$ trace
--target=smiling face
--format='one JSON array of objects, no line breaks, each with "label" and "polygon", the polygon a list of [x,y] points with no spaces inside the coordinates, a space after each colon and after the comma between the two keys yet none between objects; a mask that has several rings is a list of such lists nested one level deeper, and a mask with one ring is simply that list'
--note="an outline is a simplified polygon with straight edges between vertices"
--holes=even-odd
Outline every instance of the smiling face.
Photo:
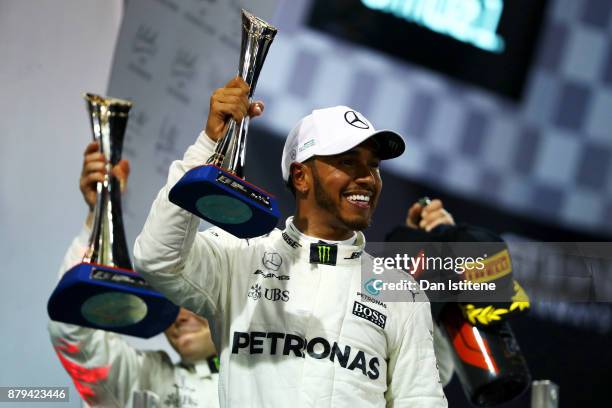
[{"label": "smiling face", "polygon": [[204,360],[216,354],[216,350],[212,340],[209,325],[207,320],[181,307],[179,314],[173,324],[166,329],[164,333],[169,342],[181,357],[183,361],[192,363],[197,361]]},{"label": "smiling face", "polygon": [[346,152],[331,156],[317,156],[304,164],[309,168],[308,177],[301,177],[296,186],[297,190],[304,192],[302,203],[298,204],[301,208],[300,212],[307,217],[310,226],[325,225],[335,232],[335,237],[315,235],[322,238],[333,239],[350,235],[353,231],[365,229],[370,223],[372,216],[377,205],[382,186],[382,182],[379,171],[380,160],[377,155],[374,142],[369,140]]}]

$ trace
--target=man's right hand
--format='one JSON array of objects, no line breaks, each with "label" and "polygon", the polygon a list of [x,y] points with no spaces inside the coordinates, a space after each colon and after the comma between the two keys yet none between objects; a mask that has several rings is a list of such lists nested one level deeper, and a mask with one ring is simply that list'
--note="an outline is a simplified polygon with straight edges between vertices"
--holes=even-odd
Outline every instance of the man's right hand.
[{"label": "man's right hand", "polygon": [[429,204],[424,207],[418,202],[413,204],[410,208],[407,215],[406,222],[406,226],[416,229],[422,229],[429,232],[439,225],[455,225],[455,222],[451,214],[447,211],[445,209],[440,199],[434,199]]},{"label": "man's right hand", "polygon": [[[79,184],[83,197],[89,208],[91,214],[96,203],[97,189],[97,182],[104,182],[104,177],[106,173],[106,161],[104,156],[99,150],[99,144],[96,142],[90,142],[87,146],[84,152],[84,159]],[[125,189],[130,170],[129,162],[125,159],[120,161],[113,167],[112,171],[119,181],[121,188],[121,192]]]},{"label": "man's right hand", "polygon": [[236,77],[231,80],[223,87],[215,90],[210,99],[210,108],[205,130],[207,135],[216,142],[223,136],[227,130],[230,118],[239,123],[248,113],[249,118],[259,116],[263,113],[264,107],[263,102],[259,101],[249,104],[249,87],[241,77]]}]

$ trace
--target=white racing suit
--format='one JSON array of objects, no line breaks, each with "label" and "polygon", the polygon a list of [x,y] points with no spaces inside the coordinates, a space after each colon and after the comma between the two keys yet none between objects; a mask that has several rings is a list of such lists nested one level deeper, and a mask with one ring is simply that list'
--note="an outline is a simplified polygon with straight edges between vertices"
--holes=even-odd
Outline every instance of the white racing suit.
[{"label": "white racing suit", "polygon": [[284,231],[276,230],[265,236],[252,239],[239,239],[215,227],[198,233],[199,219],[168,201],[168,192],[186,171],[205,162],[213,152],[214,143],[203,132],[194,145],[190,146],[183,159],[171,165],[167,182],[158,195],[134,249],[136,268],[153,286],[173,301],[209,319],[217,349],[221,351],[219,390],[221,407],[400,407],[423,408],[448,406],[440,383],[434,355],[430,307],[425,298],[415,303],[384,303],[362,294],[360,269],[365,236],[358,231],[354,245],[316,245],[294,227],[290,218]]},{"label": "white racing suit", "polygon": [[[207,360],[193,365],[180,363],[175,365],[165,351],[142,351],[134,349],[121,336],[114,333],[52,321],[48,324],[53,346],[62,364],[72,379],[77,390],[89,406],[116,407],[132,407],[133,391],[148,390],[159,396],[159,407],[218,407],[218,374],[212,373]],[[90,230],[86,227],[73,242],[65,256],[60,272],[62,274],[81,261],[86,248]]]}]

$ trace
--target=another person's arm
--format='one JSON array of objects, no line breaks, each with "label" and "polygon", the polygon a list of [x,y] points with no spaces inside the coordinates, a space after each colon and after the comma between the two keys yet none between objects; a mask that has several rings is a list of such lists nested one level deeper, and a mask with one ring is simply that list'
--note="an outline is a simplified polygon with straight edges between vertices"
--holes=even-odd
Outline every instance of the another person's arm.
[{"label": "another person's arm", "polygon": [[[75,386],[85,401],[91,406],[126,406],[134,389],[137,389],[145,362],[150,356],[134,349],[119,336],[113,333],[88,328],[75,325],[51,321],[48,326],[53,347],[56,352],[61,363],[74,382]],[[68,250],[60,269],[62,274],[81,261],[87,244],[90,228],[85,226],[79,236],[75,238]]]},{"label": "another person's arm", "polygon": [[230,271],[230,257],[228,252],[240,245],[240,241],[220,230],[212,229],[200,234],[196,234],[200,222],[199,218],[171,203],[168,199],[169,191],[188,170],[204,164],[213,153],[217,141],[224,135],[230,118],[239,121],[247,115],[256,116],[262,113],[262,103],[248,104],[248,87],[242,79],[234,78],[212,95],[206,129],[200,134],[195,143],[188,148],[182,160],[174,161],[170,167],[166,185],[161,189],[154,202],[142,231],[135,242],[134,255],[136,269],[158,290],[174,302],[204,316],[211,317],[218,316],[220,312],[220,305],[224,304]]}]

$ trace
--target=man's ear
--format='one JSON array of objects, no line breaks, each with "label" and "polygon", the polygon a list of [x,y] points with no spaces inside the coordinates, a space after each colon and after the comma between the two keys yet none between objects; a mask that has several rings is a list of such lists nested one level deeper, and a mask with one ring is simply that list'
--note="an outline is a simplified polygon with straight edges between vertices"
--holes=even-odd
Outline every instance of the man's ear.
[{"label": "man's ear", "polygon": [[312,175],[310,167],[305,164],[296,162],[291,164],[290,171],[291,182],[292,182],[296,194],[306,194],[310,189],[311,184],[312,180]]}]

